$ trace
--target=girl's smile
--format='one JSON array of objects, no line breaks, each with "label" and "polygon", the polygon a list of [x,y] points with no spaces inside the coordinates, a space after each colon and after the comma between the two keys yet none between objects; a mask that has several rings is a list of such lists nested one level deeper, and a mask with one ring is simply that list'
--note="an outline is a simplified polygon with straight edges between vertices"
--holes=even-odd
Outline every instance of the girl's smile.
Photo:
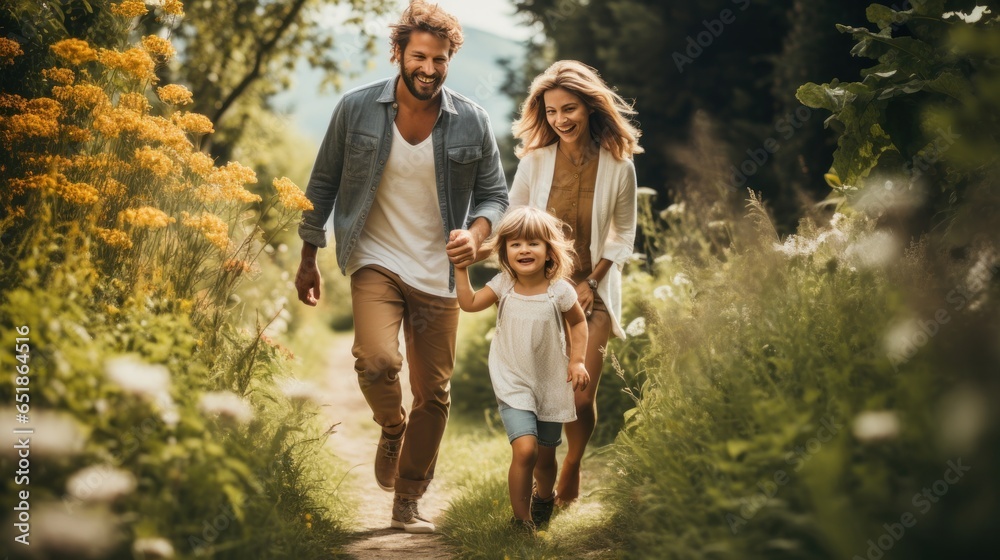
[{"label": "girl's smile", "polygon": [[544,278],[544,270],[548,257],[548,247],[544,241],[537,239],[512,238],[508,240],[506,244],[507,258],[518,279],[522,279],[540,274]]}]

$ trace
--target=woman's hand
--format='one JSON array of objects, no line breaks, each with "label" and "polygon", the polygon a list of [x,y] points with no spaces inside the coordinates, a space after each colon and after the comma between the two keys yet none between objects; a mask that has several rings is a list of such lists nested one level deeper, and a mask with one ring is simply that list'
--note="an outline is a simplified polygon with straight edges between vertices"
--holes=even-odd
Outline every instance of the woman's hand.
[{"label": "woman's hand", "polygon": [[579,304],[584,311],[587,317],[591,316],[594,300],[594,292],[585,281],[576,285],[575,287],[577,294]]}]

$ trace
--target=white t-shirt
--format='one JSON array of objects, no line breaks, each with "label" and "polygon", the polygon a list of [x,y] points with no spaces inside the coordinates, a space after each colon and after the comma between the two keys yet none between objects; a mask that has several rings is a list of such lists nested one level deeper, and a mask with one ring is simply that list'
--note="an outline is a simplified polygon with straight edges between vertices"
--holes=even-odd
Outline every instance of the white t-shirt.
[{"label": "white t-shirt", "polygon": [[489,366],[491,380],[497,400],[513,408],[532,411],[540,421],[559,422],[565,423],[576,419],[572,384],[567,381],[568,356],[566,350],[566,340],[561,327],[564,313],[570,310],[577,299],[577,293],[570,283],[562,279],[550,284],[546,293],[528,296],[514,292],[514,278],[502,272],[486,283],[500,299],[497,324],[490,347]]},{"label": "white t-shirt", "polygon": [[448,288],[449,276],[449,263],[445,249],[446,243],[435,177],[433,134],[417,145],[408,144],[393,123],[394,140],[374,200],[357,245],[351,255],[346,271],[349,276],[365,265],[376,264],[384,267],[399,275],[406,284],[423,292],[442,297],[456,297]]}]

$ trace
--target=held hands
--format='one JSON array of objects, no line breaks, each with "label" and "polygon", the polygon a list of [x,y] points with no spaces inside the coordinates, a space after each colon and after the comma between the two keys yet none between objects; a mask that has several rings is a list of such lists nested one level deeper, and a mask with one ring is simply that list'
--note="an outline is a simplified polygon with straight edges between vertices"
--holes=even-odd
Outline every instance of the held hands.
[{"label": "held hands", "polygon": [[469,230],[451,230],[449,237],[449,241],[446,247],[446,252],[451,263],[457,268],[465,268],[476,262],[480,242]]},{"label": "held hands", "polygon": [[568,368],[567,382],[571,382],[574,391],[584,391],[589,384],[590,380],[590,376],[587,371],[583,363],[571,363]]},{"label": "held hands", "polygon": [[321,275],[317,266],[315,259],[307,259],[303,258],[301,262],[295,277],[295,286],[297,290],[299,300],[308,305],[312,306],[316,306],[321,294]]}]

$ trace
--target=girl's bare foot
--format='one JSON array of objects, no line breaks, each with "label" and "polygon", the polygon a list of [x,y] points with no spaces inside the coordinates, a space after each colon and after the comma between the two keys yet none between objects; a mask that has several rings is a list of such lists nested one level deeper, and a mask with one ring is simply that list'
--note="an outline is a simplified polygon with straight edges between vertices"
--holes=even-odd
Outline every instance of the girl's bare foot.
[{"label": "girl's bare foot", "polygon": [[562,507],[568,506],[579,497],[580,471],[579,465],[573,465],[564,461],[561,471],[556,490],[556,505]]}]

